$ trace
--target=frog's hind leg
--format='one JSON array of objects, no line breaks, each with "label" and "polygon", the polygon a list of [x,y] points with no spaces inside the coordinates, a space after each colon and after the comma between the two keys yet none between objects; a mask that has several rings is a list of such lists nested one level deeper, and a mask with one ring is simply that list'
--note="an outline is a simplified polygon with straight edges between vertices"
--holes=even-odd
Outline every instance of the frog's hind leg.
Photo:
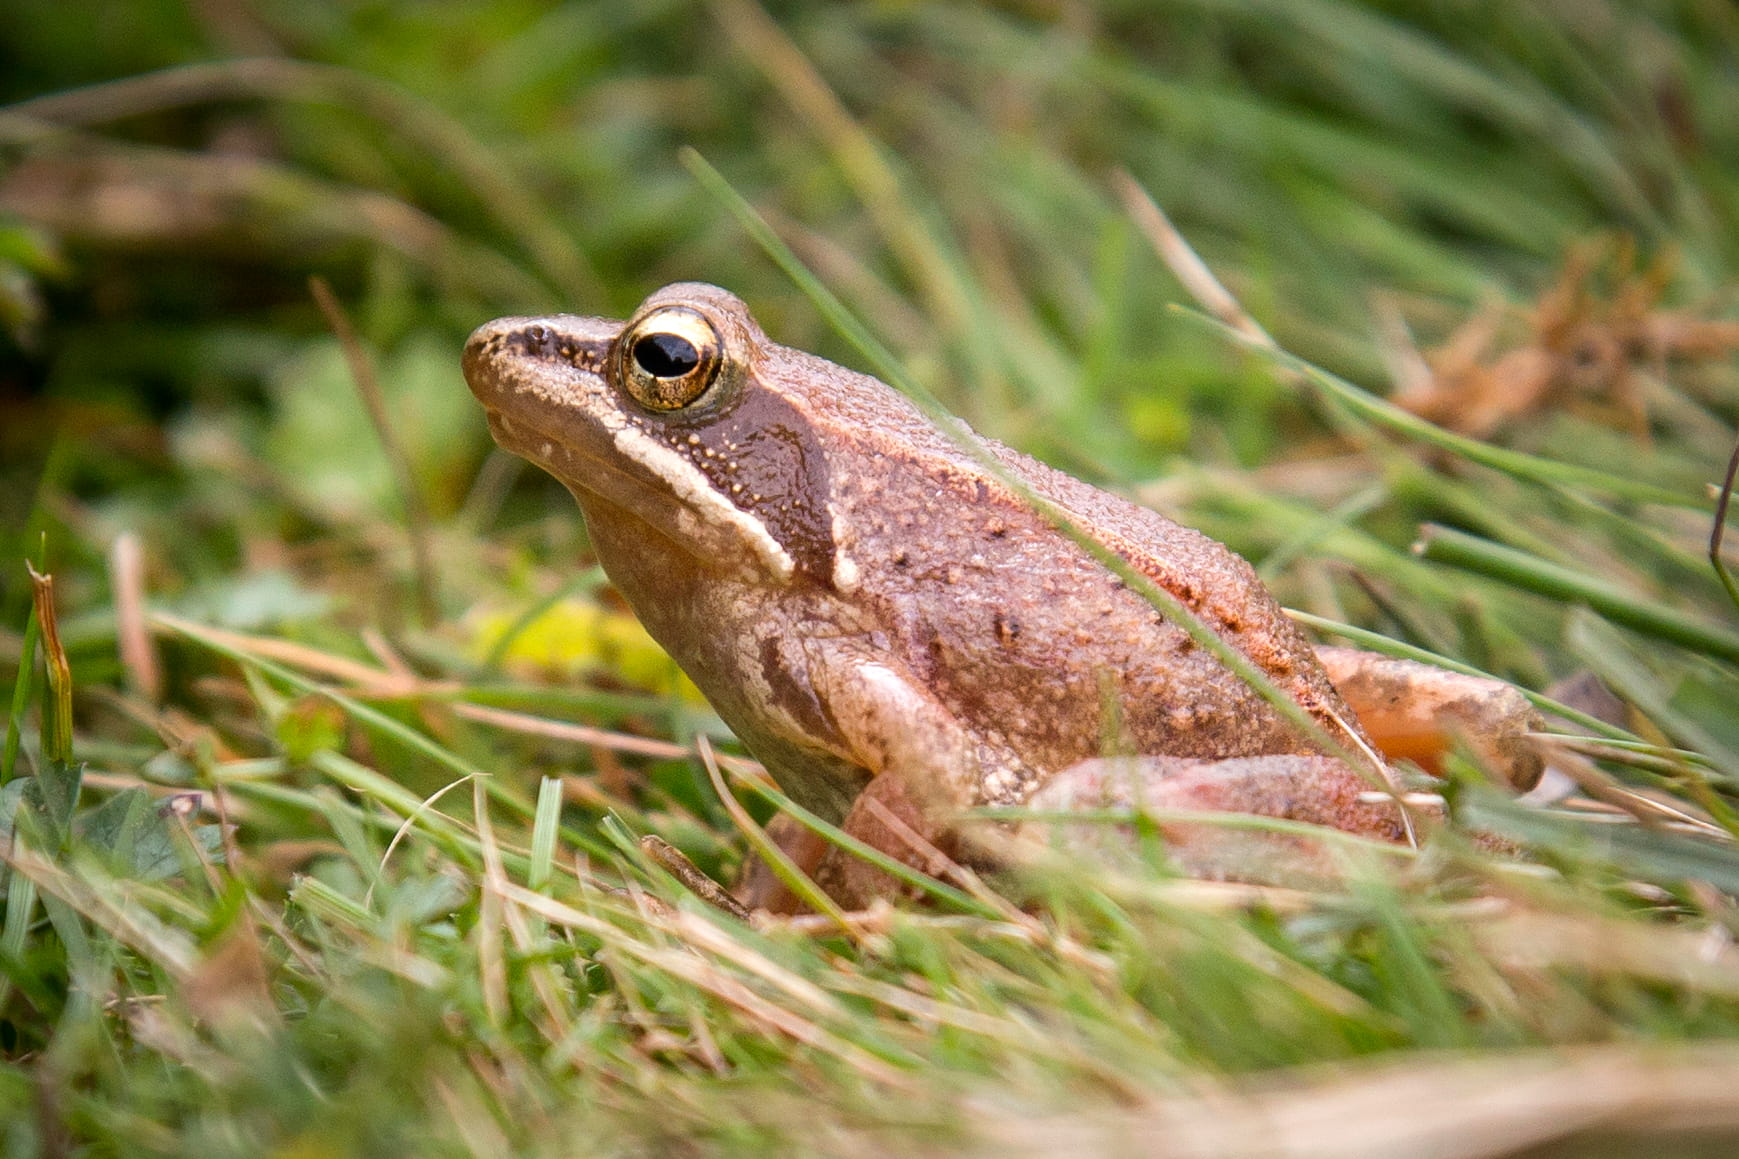
[{"label": "frog's hind leg", "polygon": [[[1191,876],[1257,882],[1292,882],[1333,876],[1336,863],[1333,834],[1314,835],[1291,826],[1269,826],[1213,816],[1186,819],[1179,814],[1242,814],[1321,826],[1393,843],[1406,841],[1406,830],[1398,804],[1340,761],[1316,755],[1277,755],[1215,760],[1163,757],[1106,758],[1084,762],[1065,770],[1031,798],[1026,807],[1038,813],[1062,813],[1142,811],[1154,819],[1173,865]],[[1106,854],[1133,845],[1134,827],[1097,820],[1076,822],[1053,818],[1023,822],[1020,837],[1055,840],[1073,852]]]}]

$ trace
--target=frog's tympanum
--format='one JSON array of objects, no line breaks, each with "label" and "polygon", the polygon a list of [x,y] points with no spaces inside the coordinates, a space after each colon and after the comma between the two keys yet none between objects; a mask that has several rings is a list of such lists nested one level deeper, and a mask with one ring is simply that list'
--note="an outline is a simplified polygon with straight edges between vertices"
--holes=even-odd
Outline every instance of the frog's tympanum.
[{"label": "frog's tympanum", "polygon": [[[768,340],[738,297],[708,284],[681,283],[652,294],[627,323],[580,316],[499,319],[476,330],[464,351],[464,373],[499,443],[555,475],[580,502],[596,552],[613,583],[782,788],[798,802],[897,858],[922,866],[936,850],[962,855],[960,811],[977,806],[1079,807],[1116,799],[1169,809],[1229,810],[1302,820],[1399,842],[1408,829],[1357,713],[1336,687],[1363,689],[1362,709],[1382,709],[1414,743],[1438,725],[1409,717],[1410,685],[1450,679],[1435,706],[1488,697],[1491,685],[1391,660],[1366,673],[1354,654],[1334,649],[1335,678],[1243,559],[1204,535],[985,439],[982,444],[1004,468],[1192,612],[1303,709],[1350,762],[1308,737],[1145,598],[1069,539],[958,444],[884,383]],[[845,905],[891,891],[892,879],[837,848],[808,844],[806,857],[819,883]],[[1526,783],[1539,769],[1525,753],[1496,756],[1512,781]],[[1167,830],[1187,864],[1193,837]],[[1239,875],[1207,854],[1204,872]]]}]

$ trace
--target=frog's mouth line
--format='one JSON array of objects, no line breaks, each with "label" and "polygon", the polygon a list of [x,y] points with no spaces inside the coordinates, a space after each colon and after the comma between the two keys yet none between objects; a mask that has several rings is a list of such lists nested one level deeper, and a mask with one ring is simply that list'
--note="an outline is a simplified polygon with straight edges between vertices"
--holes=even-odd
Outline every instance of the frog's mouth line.
[{"label": "frog's mouth line", "polygon": [[612,465],[605,453],[589,454],[576,447],[573,432],[553,434],[522,419],[511,419],[491,409],[487,414],[488,427],[496,443],[504,449],[532,463],[571,489],[578,488],[618,506],[636,510],[642,505],[633,501],[632,496],[641,496],[643,501],[659,489],[659,480]]}]

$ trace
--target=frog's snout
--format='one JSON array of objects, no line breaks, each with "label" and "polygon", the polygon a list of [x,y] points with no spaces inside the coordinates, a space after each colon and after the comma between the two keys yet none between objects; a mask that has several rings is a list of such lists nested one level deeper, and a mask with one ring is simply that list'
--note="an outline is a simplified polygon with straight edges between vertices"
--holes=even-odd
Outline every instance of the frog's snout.
[{"label": "frog's snout", "polygon": [[488,322],[476,328],[467,339],[463,351],[461,363],[464,376],[474,393],[478,394],[491,366],[496,364],[509,344],[510,336],[517,331],[523,330],[528,319],[503,318]]},{"label": "frog's snout", "polygon": [[493,406],[505,396],[517,392],[515,384],[524,378],[527,370],[549,360],[563,344],[560,336],[547,320],[530,317],[504,317],[485,323],[474,330],[465,342],[461,362],[462,372],[471,392],[486,406]]}]

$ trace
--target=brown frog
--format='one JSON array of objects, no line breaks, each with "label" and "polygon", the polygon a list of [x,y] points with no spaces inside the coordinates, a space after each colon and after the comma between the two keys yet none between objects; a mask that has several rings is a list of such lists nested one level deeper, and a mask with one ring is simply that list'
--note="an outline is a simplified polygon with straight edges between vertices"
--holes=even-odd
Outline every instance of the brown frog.
[{"label": "brown frog", "polygon": [[[994,460],[1192,612],[1306,712],[1351,762],[1330,755],[1146,600],[1074,543],[966,451],[911,404],[882,382],[768,340],[737,297],[710,285],[683,282],[653,293],[627,323],[579,316],[504,318],[477,329],[464,350],[464,373],[499,443],[555,475],[577,498],[601,564],[651,632],[691,676],[733,730],[794,800],[894,856],[923,865],[926,845],[959,853],[957,815],[971,806],[1074,805],[1131,796],[1154,806],[1235,810],[1308,821],[1400,842],[1409,831],[1364,729],[1316,653],[1243,560],[1211,538],[985,439]],[[1399,731],[1442,733],[1440,707],[1492,696],[1493,686],[1420,666],[1329,649],[1340,682],[1362,688],[1366,708],[1405,712],[1416,684],[1436,707]],[[798,854],[837,901],[856,905],[890,889],[891,879],[829,845],[796,843]],[[1538,764],[1513,750],[1501,759],[1512,781],[1528,783]],[[1526,728],[1526,704],[1512,698],[1509,732]],[[1238,875],[1210,853],[1204,871]],[[1108,763],[1107,752],[1140,757]]]}]

